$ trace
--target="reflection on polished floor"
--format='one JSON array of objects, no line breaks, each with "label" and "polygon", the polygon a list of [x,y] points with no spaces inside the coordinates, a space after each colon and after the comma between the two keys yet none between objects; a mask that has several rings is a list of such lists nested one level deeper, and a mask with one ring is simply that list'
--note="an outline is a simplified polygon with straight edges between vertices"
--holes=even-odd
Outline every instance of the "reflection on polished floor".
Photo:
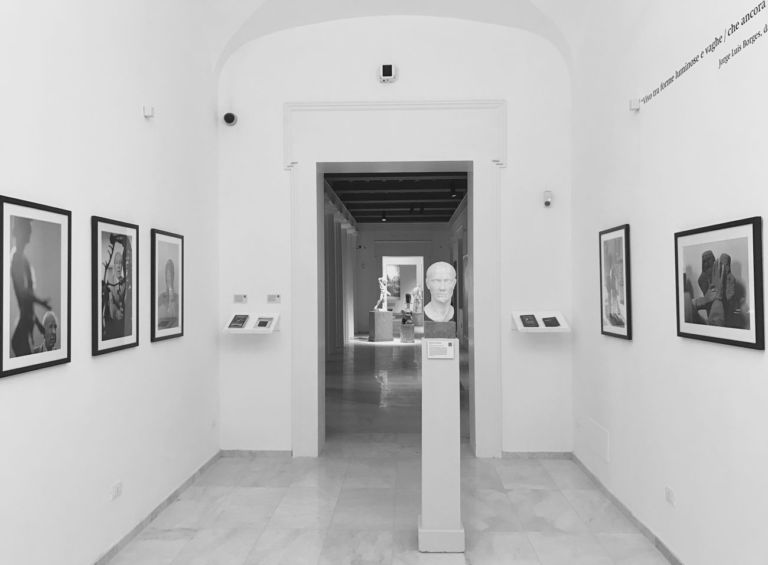
[{"label": "reflection on polished floor", "polygon": [[287,454],[242,454],[219,458],[109,563],[115,565],[452,565],[459,563],[474,565],[667,565],[667,561],[573,461],[568,459],[511,457],[493,460],[473,458],[465,441],[462,450],[462,517],[467,537],[467,551],[465,555],[421,554],[417,551],[417,519],[420,501],[419,345],[356,343],[336,359],[328,360],[328,440],[320,458],[293,458]]},{"label": "reflection on polished floor", "polygon": [[[326,436],[331,437],[341,434],[378,433],[421,433],[421,341],[418,337],[415,343],[402,345],[397,337],[393,342],[369,342],[366,336],[359,336],[347,345],[341,353],[328,357],[326,363]],[[468,439],[468,389],[463,385],[461,393],[461,422],[462,436]],[[467,382],[467,354],[463,354],[461,358],[462,384]]]}]

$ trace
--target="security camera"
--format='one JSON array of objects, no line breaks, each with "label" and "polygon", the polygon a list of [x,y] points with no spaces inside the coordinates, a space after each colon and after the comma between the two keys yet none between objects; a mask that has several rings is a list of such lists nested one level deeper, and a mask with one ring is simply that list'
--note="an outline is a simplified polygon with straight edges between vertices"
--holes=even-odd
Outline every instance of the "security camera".
[{"label": "security camera", "polygon": [[237,118],[236,114],[229,112],[224,114],[223,119],[225,123],[229,126],[234,126],[237,122]]},{"label": "security camera", "polygon": [[379,66],[378,74],[379,82],[384,83],[391,83],[397,81],[397,69],[395,65],[389,64],[384,64]]},{"label": "security camera", "polygon": [[544,205],[547,209],[548,208],[552,206],[553,199],[553,195],[551,191],[545,191],[544,194]]}]

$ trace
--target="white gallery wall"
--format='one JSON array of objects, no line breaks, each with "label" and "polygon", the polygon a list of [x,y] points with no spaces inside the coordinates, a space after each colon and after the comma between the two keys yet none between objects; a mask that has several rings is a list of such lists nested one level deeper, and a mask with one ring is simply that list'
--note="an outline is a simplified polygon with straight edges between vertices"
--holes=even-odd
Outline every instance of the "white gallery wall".
[{"label": "white gallery wall", "polygon": [[[556,308],[570,314],[570,232],[570,89],[568,72],[559,52],[547,42],[528,32],[498,26],[448,19],[412,17],[357,18],[303,27],[262,37],[243,46],[224,64],[219,87],[220,112],[233,111],[239,115],[238,126],[219,131],[219,230],[221,310],[231,309],[233,292],[246,292],[262,305],[267,293],[281,292],[282,331],[265,339],[224,340],[221,350],[220,379],[223,448],[291,450],[291,389],[292,335],[302,323],[315,332],[312,314],[292,311],[291,264],[312,261],[314,251],[284,237],[291,222],[291,176],[284,168],[284,105],[289,102],[354,102],[462,100],[505,100],[508,136],[506,150],[507,169],[495,169],[500,183],[498,247],[482,250],[485,262],[499,265],[494,294],[481,296],[482,315],[491,317],[489,330],[500,340],[499,359],[489,361],[501,367],[501,396],[493,397],[497,405],[477,408],[482,415],[502,410],[503,428],[499,447],[507,451],[571,451],[570,340],[542,340],[532,344],[512,335],[509,312],[517,308]],[[371,131],[356,147],[350,160],[374,160],[399,153]],[[399,82],[384,87],[376,81],[376,67],[385,61],[399,65]],[[442,144],[418,150],[428,160],[457,160],[452,148]],[[556,208],[545,211],[540,193],[546,189],[555,191],[559,200]],[[349,132],[331,128],[326,131],[329,140],[345,139]],[[442,128],[439,111],[423,122]],[[481,231],[487,222],[481,217],[476,220]],[[292,244],[302,255],[291,256]],[[391,131],[380,137],[392,140]]]},{"label": "white gallery wall", "polygon": [[[760,4],[754,0],[715,3],[655,1],[633,4],[597,1],[584,47],[576,54],[574,108],[574,185],[573,222],[575,452],[579,457],[686,565],[768,564],[768,552],[764,540],[768,487],[765,471],[768,461],[768,361],[764,352],[676,337],[674,232],[768,213],[768,174],[765,166],[768,153],[768,10],[764,9],[742,26],[741,19]],[[630,223],[634,339],[630,342],[600,335],[598,231]],[[628,101],[654,91],[660,91],[636,113],[628,111]],[[664,89],[659,85],[697,56],[700,60]],[[725,41],[708,54],[705,48],[725,33]],[[674,507],[664,499],[667,486],[674,492]],[[721,67],[720,60],[738,47],[742,49]],[[739,30],[727,33],[737,21]]]},{"label": "white gallery wall", "polygon": [[[67,2],[40,1],[0,3],[0,48],[3,54],[0,100],[4,109],[0,138],[0,194],[72,210],[72,363],[0,379],[0,533],[0,563],[32,565],[81,565],[94,562],[218,451],[216,355],[218,324],[216,293],[215,136],[215,89],[208,58],[199,45],[202,19],[196,9],[184,1],[117,3],[79,0]],[[91,356],[91,259],[90,216],[95,214],[140,225],[139,301],[140,345],[135,348],[96,357]],[[185,235],[185,335],[181,338],[150,344],[150,228],[160,228]],[[155,118],[149,122],[142,116],[142,105],[155,105]],[[112,487],[121,481],[123,495],[111,502]]]}]

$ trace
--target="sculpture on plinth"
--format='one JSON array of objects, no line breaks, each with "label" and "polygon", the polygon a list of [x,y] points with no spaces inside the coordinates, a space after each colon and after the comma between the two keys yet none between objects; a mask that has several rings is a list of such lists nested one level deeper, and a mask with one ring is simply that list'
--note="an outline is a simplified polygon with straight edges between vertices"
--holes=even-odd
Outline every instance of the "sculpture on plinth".
[{"label": "sculpture on plinth", "polygon": [[423,293],[422,289],[417,285],[412,291],[413,303],[413,313],[422,313],[423,297]]},{"label": "sculpture on plinth", "polygon": [[430,292],[430,302],[424,306],[425,330],[424,338],[454,338],[456,334],[455,309],[450,303],[457,280],[455,268],[447,262],[436,262],[427,269],[426,278],[427,288]]},{"label": "sculpture on plinth", "polygon": [[387,311],[387,298],[391,293],[387,289],[387,276],[378,277],[378,281],[380,289],[380,295],[378,301],[372,310]]}]

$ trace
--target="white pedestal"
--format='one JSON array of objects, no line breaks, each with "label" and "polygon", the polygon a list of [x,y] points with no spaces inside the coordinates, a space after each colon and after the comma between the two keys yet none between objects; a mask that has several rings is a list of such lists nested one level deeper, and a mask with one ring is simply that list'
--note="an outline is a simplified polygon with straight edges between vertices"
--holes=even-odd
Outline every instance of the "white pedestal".
[{"label": "white pedestal", "polygon": [[[459,339],[423,339],[422,344],[422,493],[421,512],[418,525],[418,538],[419,552],[465,552],[465,532],[461,521],[460,446],[459,352]],[[453,359],[429,359],[430,342],[452,343]]]}]

